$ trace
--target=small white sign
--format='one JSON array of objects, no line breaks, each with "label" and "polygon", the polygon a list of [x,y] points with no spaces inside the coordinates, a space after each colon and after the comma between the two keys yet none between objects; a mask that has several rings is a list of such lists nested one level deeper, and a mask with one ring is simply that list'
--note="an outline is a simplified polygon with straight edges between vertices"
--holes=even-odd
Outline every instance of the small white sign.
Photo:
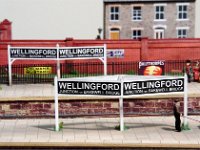
[{"label": "small white sign", "polygon": [[110,58],[124,58],[124,49],[108,49],[107,52],[107,57]]}]

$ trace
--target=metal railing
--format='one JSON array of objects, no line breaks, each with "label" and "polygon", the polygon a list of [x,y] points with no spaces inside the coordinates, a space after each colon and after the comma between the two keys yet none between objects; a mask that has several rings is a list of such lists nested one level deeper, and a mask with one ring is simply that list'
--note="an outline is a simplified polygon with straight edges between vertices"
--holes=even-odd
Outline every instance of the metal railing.
[{"label": "metal railing", "polygon": [[[35,83],[53,83],[54,76],[56,76],[57,72],[56,64],[45,64],[29,65],[24,64],[20,65],[12,65],[12,80],[13,84]],[[88,62],[86,63],[65,63],[61,64],[61,70],[60,70],[62,79],[63,78],[75,77],[94,76],[103,75],[104,71],[103,68],[103,64],[98,62]],[[121,74],[129,74],[138,75],[138,62],[109,62],[107,65],[108,75]],[[165,75],[183,75],[183,70],[185,63],[185,61],[165,61]],[[3,84],[8,84],[8,66],[6,65],[0,65],[0,83]]]}]

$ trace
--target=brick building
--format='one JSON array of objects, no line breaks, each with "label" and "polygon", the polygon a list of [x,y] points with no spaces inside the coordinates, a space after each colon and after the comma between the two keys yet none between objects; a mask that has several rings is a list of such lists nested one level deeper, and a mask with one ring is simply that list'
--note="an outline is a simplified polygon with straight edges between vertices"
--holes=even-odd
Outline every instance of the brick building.
[{"label": "brick building", "polygon": [[104,0],[104,37],[107,39],[135,39],[143,37],[153,38],[157,39],[166,38],[191,38],[195,37],[195,0],[135,0]]}]

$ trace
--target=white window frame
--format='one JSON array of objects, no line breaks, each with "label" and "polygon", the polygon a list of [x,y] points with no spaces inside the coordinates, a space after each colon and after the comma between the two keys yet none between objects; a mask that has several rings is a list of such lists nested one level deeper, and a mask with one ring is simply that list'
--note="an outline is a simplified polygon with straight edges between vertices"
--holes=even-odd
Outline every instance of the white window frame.
[{"label": "white window frame", "polygon": [[[132,5],[132,21],[142,21],[142,6],[140,5]],[[140,12],[139,14],[137,10],[136,14],[138,16],[134,16],[135,12],[134,14],[134,8],[136,7],[140,7]],[[134,19],[135,18],[137,19]],[[139,18],[140,18],[140,19],[139,20]]]},{"label": "white window frame", "polygon": [[[154,4],[154,21],[166,21],[166,15],[165,11],[167,4]],[[159,10],[159,12],[156,11],[156,7],[159,7],[160,10],[160,7],[164,7],[164,11],[163,12]],[[160,17],[160,16],[162,13],[164,17],[162,20]],[[158,13],[159,17],[157,20],[156,16]]]},{"label": "white window frame", "polygon": [[[109,17],[110,21],[114,21],[113,22],[121,20],[120,19],[120,6],[118,5],[113,5],[109,7]],[[115,12],[111,12],[112,7],[113,8],[115,8],[113,9],[118,8],[118,12],[113,11]],[[113,20],[111,16],[114,15],[115,16]],[[116,15],[118,15],[118,19],[116,19]]]},{"label": "white window frame", "polygon": [[[177,32],[176,31],[177,35],[177,38],[187,38],[188,37],[188,33],[189,27],[178,27],[176,28]],[[184,34],[183,36],[183,30],[187,31],[186,32],[185,36]],[[180,31],[182,32],[180,36],[179,34],[179,30]]]},{"label": "white window frame", "polygon": [[[131,29],[132,31],[132,37],[130,38],[134,39],[137,39],[142,37],[142,34],[143,28],[133,28]],[[138,36],[138,32],[136,36],[133,35],[133,33],[134,31],[140,31],[141,32],[140,36]]]},{"label": "white window frame", "polygon": [[[155,29],[154,32],[154,39],[163,39],[165,38],[165,30],[163,29]],[[159,36],[158,38],[156,36],[158,32],[161,36],[162,33],[162,37]]]},{"label": "white window frame", "polygon": [[[176,4],[177,6],[177,21],[188,21],[189,20],[188,11],[188,6],[191,4],[187,3],[178,3]],[[183,9],[180,13],[179,9],[179,6],[183,6],[181,7],[186,6],[187,8],[187,9],[185,12]],[[182,16],[183,17],[183,14],[186,13],[187,17],[188,18],[183,18],[179,18],[179,15],[181,12]]]},{"label": "white window frame", "polygon": [[[154,33],[154,39],[158,39],[156,37],[156,33],[159,32],[161,33],[162,31],[163,35],[162,39],[166,38],[165,37],[165,32],[167,28],[167,26],[165,25],[160,25],[162,24],[158,25],[154,25],[153,27]],[[159,37],[159,39],[160,39],[160,38]]]}]

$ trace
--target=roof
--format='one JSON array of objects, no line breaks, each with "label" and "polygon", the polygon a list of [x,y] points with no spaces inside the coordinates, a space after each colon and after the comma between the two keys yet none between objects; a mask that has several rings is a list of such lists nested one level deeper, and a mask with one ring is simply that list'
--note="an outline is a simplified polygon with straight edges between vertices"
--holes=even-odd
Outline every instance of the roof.
[{"label": "roof", "polygon": [[133,2],[131,3],[138,2],[193,2],[196,0],[104,0],[104,2]]}]

